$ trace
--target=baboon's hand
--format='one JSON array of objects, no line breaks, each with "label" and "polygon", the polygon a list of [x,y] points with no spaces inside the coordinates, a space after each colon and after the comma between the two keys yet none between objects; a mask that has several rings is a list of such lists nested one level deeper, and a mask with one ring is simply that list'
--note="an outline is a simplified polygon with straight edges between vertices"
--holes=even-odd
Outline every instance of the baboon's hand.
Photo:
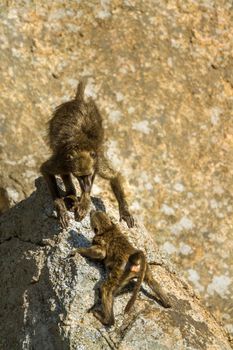
[{"label": "baboon's hand", "polygon": [[89,194],[87,195],[85,194],[81,196],[80,201],[75,207],[74,211],[75,215],[75,220],[78,221],[82,221],[85,217],[87,214],[90,203],[90,196]]},{"label": "baboon's hand", "polygon": [[74,213],[75,217],[75,220],[78,221],[82,221],[84,219],[87,214],[88,209],[84,207],[83,207],[79,204],[75,209]]},{"label": "baboon's hand", "polygon": [[75,257],[77,252],[77,249],[72,249],[69,255],[67,256],[70,257]]},{"label": "baboon's hand", "polygon": [[78,206],[79,200],[78,202],[78,198],[74,195],[68,195],[70,196],[66,196],[64,199],[65,204],[68,209],[68,210],[73,211],[75,211]]},{"label": "baboon's hand", "polygon": [[66,200],[66,204],[69,208],[70,210],[74,212],[75,220],[77,221],[81,221],[84,217],[84,210],[82,210],[82,206],[80,202],[77,198],[76,196],[70,195],[65,198]]},{"label": "baboon's hand", "polygon": [[76,251],[76,253],[81,254],[81,255],[85,253],[84,252],[88,249],[84,248],[77,248]]},{"label": "baboon's hand", "polygon": [[69,257],[75,257],[77,253],[82,255],[83,251],[84,250],[87,248],[75,248],[70,252]]},{"label": "baboon's hand", "polygon": [[130,213],[128,209],[129,208],[121,208],[120,211],[120,221],[124,220],[127,224],[129,228],[132,228],[134,225],[134,219],[132,215]]},{"label": "baboon's hand", "polygon": [[59,198],[54,201],[54,205],[57,213],[58,218],[61,224],[62,228],[67,228],[69,223],[69,217],[67,213],[66,207],[64,202],[63,199]]}]

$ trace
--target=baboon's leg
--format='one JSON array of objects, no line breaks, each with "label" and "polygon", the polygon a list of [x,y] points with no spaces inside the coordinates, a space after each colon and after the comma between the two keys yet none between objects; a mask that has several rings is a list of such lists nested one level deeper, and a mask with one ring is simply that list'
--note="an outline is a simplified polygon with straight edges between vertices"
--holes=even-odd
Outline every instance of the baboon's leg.
[{"label": "baboon's leg", "polygon": [[65,204],[59,192],[55,176],[55,174],[59,174],[59,170],[57,167],[56,161],[52,158],[50,158],[50,159],[43,163],[40,169],[43,176],[48,186],[52,197],[54,202],[55,209],[56,209],[59,220],[63,228],[67,228],[69,220],[67,213]]},{"label": "baboon's leg", "polygon": [[102,155],[99,159],[98,166],[98,173],[101,177],[110,181],[110,184],[113,192],[118,202],[119,207],[120,219],[121,220],[125,220],[129,228],[133,227],[134,225],[134,220],[132,216],[129,211],[125,193],[123,185],[123,179],[122,175],[118,172],[115,171],[109,164],[107,159]]},{"label": "baboon's leg", "polygon": [[66,196],[70,196],[71,195],[76,196],[76,190],[71,177],[71,174],[64,174],[66,175],[61,175],[63,181],[65,186],[66,192]]},{"label": "baboon's leg", "polygon": [[158,299],[165,308],[169,308],[171,306],[168,298],[164,293],[162,289],[159,285],[157,281],[154,279],[151,271],[149,268],[149,266],[147,266],[144,282],[151,288],[155,295],[156,299]]}]

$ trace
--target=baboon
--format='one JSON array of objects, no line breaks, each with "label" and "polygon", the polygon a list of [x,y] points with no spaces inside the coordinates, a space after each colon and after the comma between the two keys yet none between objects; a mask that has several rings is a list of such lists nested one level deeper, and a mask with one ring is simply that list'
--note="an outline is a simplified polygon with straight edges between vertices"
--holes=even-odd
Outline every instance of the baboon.
[{"label": "baboon", "polygon": [[[134,220],[129,211],[123,186],[123,179],[120,173],[113,169],[104,155],[103,143],[104,139],[104,132],[101,116],[94,101],[90,99],[86,102],[84,99],[84,93],[86,81],[81,81],[78,85],[76,95],[74,99],[64,103],[56,108],[49,123],[49,130],[48,134],[49,144],[52,151],[52,156],[42,164],[40,169],[47,183],[52,196],[57,214],[61,224],[64,228],[68,226],[68,217],[64,198],[61,197],[56,181],[55,175],[60,175],[64,183],[66,191],[66,197],[72,202],[76,220],[81,221],[85,216],[88,210],[90,202],[90,194],[94,179],[97,174],[103,178],[110,181],[111,188],[118,202],[119,208],[120,220],[125,220],[129,228],[134,227]],[[79,202],[76,196],[76,190],[72,180],[71,174],[78,179],[81,190],[81,196]]]},{"label": "baboon", "polygon": [[79,253],[85,257],[104,261],[106,267],[109,271],[107,279],[100,287],[101,305],[101,310],[96,309],[95,304],[91,310],[97,319],[101,321],[104,325],[110,326],[114,324],[113,302],[114,296],[121,291],[123,287],[127,285],[130,280],[137,278],[137,281],[132,295],[125,308],[125,312],[129,312],[135,301],[141,285],[143,281],[151,288],[154,293],[156,299],[166,308],[170,307],[170,303],[158,283],[154,279],[144,254],[141,250],[138,250],[133,247],[117,225],[112,222],[106,213],[92,210],[90,214],[91,226],[95,234],[91,247],[87,248],[79,248],[74,250],[72,254]]}]

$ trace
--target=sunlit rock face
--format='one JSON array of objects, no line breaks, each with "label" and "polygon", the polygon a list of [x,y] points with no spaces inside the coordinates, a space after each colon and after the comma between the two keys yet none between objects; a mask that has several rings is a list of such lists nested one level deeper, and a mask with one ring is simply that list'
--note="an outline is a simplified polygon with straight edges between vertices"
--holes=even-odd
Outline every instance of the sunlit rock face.
[{"label": "sunlit rock face", "polygon": [[[207,305],[224,324],[229,333],[233,334],[232,305],[230,298],[233,292],[232,281],[233,155],[232,91],[233,83],[232,37],[233,33],[232,2],[196,1],[128,1],[60,1],[37,3],[30,1],[2,1],[0,6],[1,110],[0,114],[1,189],[0,194],[1,212],[30,193],[40,164],[50,154],[45,142],[47,122],[54,107],[74,96],[77,83],[84,76],[89,77],[85,95],[95,99],[103,116],[106,133],[106,151],[116,167],[124,173],[129,183],[131,207],[135,215],[142,218],[155,239],[172,258],[204,299]],[[105,182],[97,180],[93,191],[104,198],[112,199]]]}]

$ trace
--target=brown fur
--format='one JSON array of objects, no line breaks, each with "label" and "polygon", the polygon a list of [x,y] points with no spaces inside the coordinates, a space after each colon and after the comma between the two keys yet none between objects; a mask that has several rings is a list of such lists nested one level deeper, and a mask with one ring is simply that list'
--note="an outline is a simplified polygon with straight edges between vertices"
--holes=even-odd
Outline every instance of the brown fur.
[{"label": "brown fur", "polygon": [[[76,95],[73,100],[66,102],[57,107],[49,123],[48,141],[53,154],[47,161],[43,163],[40,169],[48,185],[61,223],[63,227],[68,227],[68,218],[65,203],[59,192],[56,180],[55,175],[60,175],[64,183],[66,190],[66,196],[72,200],[76,219],[80,221],[85,217],[90,203],[90,194],[94,179],[96,174],[110,181],[111,187],[115,195],[119,205],[120,218],[126,221],[129,227],[133,227],[134,223],[133,218],[129,212],[123,185],[123,178],[109,164],[104,155],[103,145],[104,137],[104,130],[102,124],[102,118],[94,102],[90,98],[86,103],[84,99],[85,82],[81,82],[78,86]],[[73,183],[71,174],[75,176],[78,180],[81,188],[81,196],[80,201],[77,200],[75,187]]]},{"label": "brown fur", "polygon": [[102,310],[93,310],[94,315],[105,325],[114,325],[113,300],[115,295],[120,292],[123,287],[133,278],[137,278],[137,282],[134,289],[133,294],[126,306],[125,312],[129,312],[135,301],[141,285],[144,280],[153,291],[156,297],[164,307],[170,307],[169,302],[167,298],[159,285],[154,279],[147,263],[143,252],[134,248],[130,243],[126,237],[121,231],[118,225],[113,224],[107,214],[102,212],[97,212],[91,211],[91,226],[95,233],[92,246],[89,248],[80,248],[76,250],[82,255],[93,259],[104,260],[105,265],[109,271],[108,277],[101,287],[101,300]]}]

